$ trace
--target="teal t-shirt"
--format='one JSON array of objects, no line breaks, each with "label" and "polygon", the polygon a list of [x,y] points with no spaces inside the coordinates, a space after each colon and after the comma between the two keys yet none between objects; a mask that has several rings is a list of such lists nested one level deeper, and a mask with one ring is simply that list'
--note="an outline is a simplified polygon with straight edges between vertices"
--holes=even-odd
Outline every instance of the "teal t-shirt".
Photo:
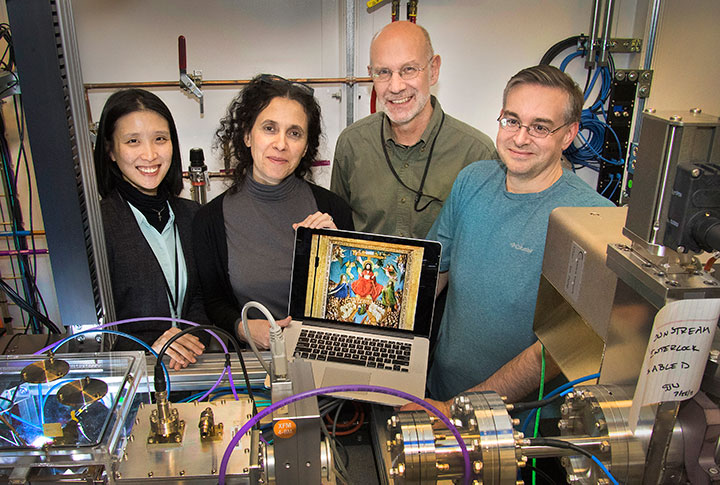
[{"label": "teal t-shirt", "polygon": [[427,237],[444,244],[440,272],[449,271],[448,294],[428,383],[431,398],[446,400],[482,382],[536,340],[532,326],[550,212],[557,207],[574,206],[578,207],[613,206],[611,202],[601,196],[572,172],[565,170],[559,180],[543,192],[524,194],[511,193],[506,190],[504,166],[496,160],[474,162],[459,173],[450,195]]}]

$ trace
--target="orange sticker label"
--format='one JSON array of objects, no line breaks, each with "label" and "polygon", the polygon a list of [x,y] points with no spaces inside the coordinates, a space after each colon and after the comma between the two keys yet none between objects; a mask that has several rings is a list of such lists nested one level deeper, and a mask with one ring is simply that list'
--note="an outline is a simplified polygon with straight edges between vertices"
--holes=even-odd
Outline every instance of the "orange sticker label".
[{"label": "orange sticker label", "polygon": [[275,423],[273,428],[275,436],[282,438],[289,438],[293,437],[296,433],[297,427],[294,421],[288,420],[280,420]]}]

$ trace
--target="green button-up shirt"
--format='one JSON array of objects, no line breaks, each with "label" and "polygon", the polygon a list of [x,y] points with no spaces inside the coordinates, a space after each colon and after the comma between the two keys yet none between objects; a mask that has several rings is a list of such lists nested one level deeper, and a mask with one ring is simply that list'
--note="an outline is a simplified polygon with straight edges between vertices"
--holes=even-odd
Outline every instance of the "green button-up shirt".
[{"label": "green button-up shirt", "polygon": [[[415,193],[402,186],[388,167],[383,150],[384,142],[391,163],[402,182],[414,190],[419,190],[431,146],[437,136],[422,193],[445,201],[460,170],[474,161],[498,158],[492,139],[480,131],[446,114],[440,127],[443,114],[439,101],[433,96],[431,100],[434,112],[419,142],[412,146],[398,145],[393,139],[389,119],[382,113],[376,113],[356,122],[342,132],[337,142],[332,171],[331,190],[347,201],[353,211],[355,229],[359,231],[418,238],[424,238],[441,210],[442,202],[431,202],[427,208],[420,212],[415,210]],[[418,208],[425,206],[430,199],[422,196],[418,204]],[[384,123],[384,140],[381,140],[381,123]]]}]

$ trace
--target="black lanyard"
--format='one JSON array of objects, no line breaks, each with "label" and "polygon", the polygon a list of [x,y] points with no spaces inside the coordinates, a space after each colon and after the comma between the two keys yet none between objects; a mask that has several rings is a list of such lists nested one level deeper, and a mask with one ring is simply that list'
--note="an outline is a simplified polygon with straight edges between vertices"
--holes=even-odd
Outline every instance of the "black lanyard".
[{"label": "black lanyard", "polygon": [[[179,276],[178,272],[179,266],[178,246],[179,242],[177,223],[173,218],[174,255],[174,286],[175,290],[174,295],[171,289],[160,262],[151,247],[151,251],[157,262],[163,276],[163,281],[167,295],[170,301],[171,307],[171,315],[178,319],[181,315],[181,311],[177,307],[177,303],[176,298],[179,298]],[[128,205],[132,205],[129,201],[125,200]],[[166,206],[169,206],[169,201],[166,201]],[[150,246],[149,242],[146,237],[146,241]],[[138,211],[140,210],[133,205]],[[178,314],[174,316],[176,312]]]},{"label": "black lanyard", "polygon": [[[438,202],[442,204],[443,200],[431,195],[425,194],[423,192],[425,182],[429,169],[432,158],[434,147],[445,119],[445,114],[443,110],[440,124],[431,144],[420,185],[420,187],[416,190],[410,187],[403,182],[393,167],[388,154],[386,146],[386,141],[384,135],[384,118],[381,122],[381,144],[383,148],[385,159],[390,170],[398,182],[405,188],[415,194],[414,210],[417,212],[422,212],[433,202]],[[422,197],[427,197],[430,199],[422,208],[418,209],[418,205]]]},{"label": "black lanyard", "polygon": [[[173,294],[163,271],[163,280],[168,297],[172,306],[171,311],[171,316],[178,319],[181,315],[181,309],[178,311],[176,298],[179,298],[179,280],[178,269],[179,265],[178,250],[178,232],[176,220],[173,220],[174,242],[174,281],[175,293]],[[162,265],[161,270],[162,272]]]}]

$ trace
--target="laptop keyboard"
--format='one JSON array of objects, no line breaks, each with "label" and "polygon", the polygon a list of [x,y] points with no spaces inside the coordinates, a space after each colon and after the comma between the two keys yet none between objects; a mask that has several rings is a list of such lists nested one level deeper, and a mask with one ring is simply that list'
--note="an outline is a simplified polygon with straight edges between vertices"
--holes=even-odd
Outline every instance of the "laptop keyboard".
[{"label": "laptop keyboard", "polygon": [[408,372],[409,368],[411,344],[362,336],[340,334],[307,329],[303,328],[300,335],[294,354],[295,357],[313,360],[344,363],[374,368]]}]

